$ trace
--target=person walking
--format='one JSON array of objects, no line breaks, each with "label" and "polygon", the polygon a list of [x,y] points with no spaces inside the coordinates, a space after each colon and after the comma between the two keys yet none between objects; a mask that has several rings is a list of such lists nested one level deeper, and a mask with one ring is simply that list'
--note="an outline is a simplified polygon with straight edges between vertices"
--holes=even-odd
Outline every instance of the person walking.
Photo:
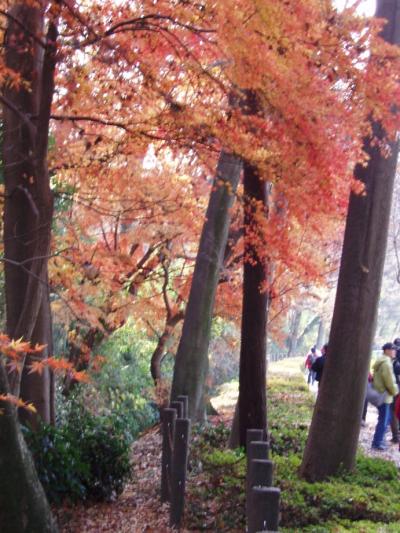
[{"label": "person walking", "polygon": [[307,381],[308,385],[313,385],[315,380],[315,371],[312,370],[312,366],[315,361],[317,358],[316,350],[315,346],[313,346],[307,355],[305,363],[305,366],[308,370],[308,377]]},{"label": "person walking", "polygon": [[393,400],[393,396],[397,394],[397,388],[393,372],[392,361],[395,357],[396,353],[396,346],[391,343],[387,343],[382,346],[383,354],[378,357],[373,367],[373,387],[380,393],[387,393],[383,403],[378,408],[378,419],[372,443],[372,449],[379,450],[385,450],[385,434],[390,421],[391,412],[390,411],[390,405]]},{"label": "person walking", "polygon": [[322,347],[321,351],[322,355],[316,359],[314,363],[312,365],[312,369],[315,373],[315,379],[318,383],[318,385],[320,385],[323,373],[323,371],[328,351],[328,344],[326,344]]}]

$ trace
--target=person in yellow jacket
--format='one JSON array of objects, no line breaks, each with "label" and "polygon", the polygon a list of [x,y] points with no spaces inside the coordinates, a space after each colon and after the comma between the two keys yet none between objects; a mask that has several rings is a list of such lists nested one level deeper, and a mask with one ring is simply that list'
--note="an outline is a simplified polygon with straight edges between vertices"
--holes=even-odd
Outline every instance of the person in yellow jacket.
[{"label": "person in yellow jacket", "polygon": [[378,407],[378,419],[372,443],[372,448],[378,450],[385,450],[386,446],[384,442],[386,430],[390,422],[391,411],[390,406],[393,400],[393,396],[398,392],[393,371],[392,361],[396,355],[396,346],[391,343],[387,343],[382,346],[383,354],[378,357],[373,367],[373,385],[376,390],[381,393],[386,392],[386,396],[383,404]]}]

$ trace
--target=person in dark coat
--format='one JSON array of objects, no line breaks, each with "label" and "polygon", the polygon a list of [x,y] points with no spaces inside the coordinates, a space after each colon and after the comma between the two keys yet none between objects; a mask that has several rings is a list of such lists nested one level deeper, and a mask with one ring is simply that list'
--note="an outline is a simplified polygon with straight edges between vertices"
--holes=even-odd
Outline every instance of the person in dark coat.
[{"label": "person in dark coat", "polygon": [[312,370],[315,372],[315,380],[318,382],[319,386],[321,381],[328,350],[328,344],[326,344],[322,347],[321,351],[322,355],[316,359],[312,366]]},{"label": "person in dark coat", "polygon": [[[399,422],[395,414],[395,407],[397,399],[399,395],[398,394],[394,396],[393,401],[391,405],[391,419],[390,423],[392,435],[392,439],[391,439],[393,443],[399,443]],[[393,343],[396,348],[396,355],[393,361],[393,371],[395,378],[397,387],[400,392],[400,338],[396,338]]]}]

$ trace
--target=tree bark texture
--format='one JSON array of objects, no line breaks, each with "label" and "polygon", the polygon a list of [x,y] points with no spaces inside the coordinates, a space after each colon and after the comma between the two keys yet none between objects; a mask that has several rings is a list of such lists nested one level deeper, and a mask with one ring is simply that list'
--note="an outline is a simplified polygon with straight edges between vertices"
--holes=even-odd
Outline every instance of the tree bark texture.
[{"label": "tree bark texture", "polygon": [[150,367],[152,377],[155,385],[156,385],[161,381],[162,377],[161,366],[168,344],[172,337],[174,330],[177,325],[184,317],[184,312],[178,312],[174,314],[167,312],[167,316],[163,332],[159,338],[155,349],[152,355]]},{"label": "tree bark texture", "polygon": [[[47,266],[50,249],[51,226],[53,213],[53,196],[50,189],[47,162],[48,136],[51,106],[54,89],[54,77],[57,31],[56,22],[50,16],[47,35],[43,39],[44,15],[47,2],[42,2],[41,6],[17,1],[10,10],[10,17],[4,43],[6,65],[21,76],[22,83],[19,87],[7,86],[2,96],[4,125],[3,157],[5,172],[5,188],[4,231],[7,332],[11,338],[20,338],[48,345],[41,357],[47,357],[52,344]],[[30,376],[25,372],[22,377],[22,388],[20,375],[16,371],[8,376],[12,393],[32,402],[36,405],[40,417],[46,422],[50,421],[50,377],[47,371],[40,376]]]},{"label": "tree bark texture", "polygon": [[[3,411],[0,417],[0,532],[5,533],[56,533],[58,529],[54,521],[45,495],[36,473],[32,458],[23,438],[17,419],[15,409],[10,402],[0,402],[0,407]],[[7,394],[9,390],[6,371],[2,360],[0,357],[0,394]]]},{"label": "tree bark texture", "polygon": [[263,286],[266,281],[266,265],[259,257],[254,245],[254,234],[258,232],[254,215],[257,206],[266,212],[267,207],[267,190],[266,183],[260,177],[252,165],[244,163],[244,205],[245,213],[244,224],[245,228],[244,243],[244,268],[240,358],[238,411],[239,417],[239,432],[240,446],[246,446],[246,437],[247,429],[262,429],[264,433],[267,427],[266,398],[266,336],[268,305],[268,293]]},{"label": "tree bark texture", "polygon": [[[351,194],[350,198],[336,298],[329,341],[329,349],[301,469],[301,475],[311,481],[324,479],[336,473],[341,466],[350,470],[354,467],[371,350],[375,327],[387,239],[390,209],[398,151],[398,143],[392,143],[390,157],[384,158],[375,145],[366,139],[364,148],[370,157],[367,167],[359,165],[355,168],[355,176],[365,184],[366,196]],[[385,18],[389,21],[383,29],[383,37],[389,42],[399,44],[400,30],[400,0],[395,0],[378,0],[377,16]],[[385,135],[379,124],[374,123],[373,129],[375,135],[381,138]]]},{"label": "tree bark texture", "polygon": [[215,297],[223,256],[225,250],[231,217],[230,213],[241,172],[241,160],[233,155],[223,151],[218,162],[216,177],[211,194],[198,250],[191,289],[184,319],[182,334],[176,355],[171,395],[172,401],[179,395],[187,395],[189,399],[189,417],[195,420],[204,420],[204,386],[208,369],[208,350]]}]

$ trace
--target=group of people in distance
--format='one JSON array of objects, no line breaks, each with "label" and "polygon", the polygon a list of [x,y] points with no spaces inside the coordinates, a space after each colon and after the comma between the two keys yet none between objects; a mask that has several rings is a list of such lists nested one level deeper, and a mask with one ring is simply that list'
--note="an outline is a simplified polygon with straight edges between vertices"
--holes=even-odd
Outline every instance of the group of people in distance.
[{"label": "group of people in distance", "polygon": [[[372,449],[382,451],[386,449],[385,436],[387,430],[390,424],[392,435],[391,443],[399,443],[400,398],[400,338],[396,338],[393,343],[389,342],[382,345],[382,354],[378,356],[373,366],[373,371],[368,378],[369,382],[373,383],[373,387],[380,393],[385,393],[384,401],[378,408],[378,418],[372,442]],[[308,372],[307,383],[312,385],[316,381],[320,383],[326,358],[328,351],[328,346],[326,343],[321,350],[321,355],[319,355],[316,346],[312,347],[306,358],[305,365]],[[368,403],[366,398],[364,405],[361,424],[365,425]]]},{"label": "group of people in distance", "polygon": [[316,380],[319,384],[321,380],[328,349],[328,344],[324,344],[322,348],[320,353],[318,353],[316,346],[313,346],[310,351],[307,355],[305,363],[305,366],[308,371],[307,383],[313,385]]},{"label": "group of people in distance", "polygon": [[[400,393],[400,338],[396,338],[393,343],[389,342],[382,346],[382,353],[376,360],[373,366],[373,374],[369,377],[369,381],[372,381],[374,388],[380,393],[385,393],[385,398],[383,403],[378,408],[378,418],[372,443],[372,448],[376,450],[384,450],[388,447],[385,442],[385,436],[387,429],[390,423],[392,434],[392,443],[399,443]],[[365,401],[363,418],[364,423],[367,409],[367,403]]]}]

